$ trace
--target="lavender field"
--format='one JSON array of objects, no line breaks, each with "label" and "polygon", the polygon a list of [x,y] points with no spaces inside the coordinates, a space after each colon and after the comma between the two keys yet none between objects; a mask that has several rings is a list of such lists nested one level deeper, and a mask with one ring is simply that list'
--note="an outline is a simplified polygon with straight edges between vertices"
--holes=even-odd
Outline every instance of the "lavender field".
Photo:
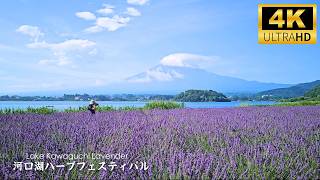
[{"label": "lavender field", "polygon": [[[320,106],[310,107],[255,107],[208,109],[187,109],[101,112],[94,115],[87,113],[57,113],[49,115],[26,114],[20,115],[0,115],[0,179],[30,178],[45,179],[49,178],[94,179],[100,178],[109,179],[125,179],[136,177],[144,179],[150,178],[159,179],[175,179],[182,178],[191,179],[234,178],[286,178],[319,179],[320,135]],[[126,154],[126,158],[112,159],[96,159],[92,157],[84,159],[56,159],[48,157],[41,159],[33,159],[26,154],[49,154],[81,154],[88,153],[104,154],[117,153]],[[86,163],[83,169],[79,166],[80,161]],[[72,169],[72,161],[77,161]]]}]

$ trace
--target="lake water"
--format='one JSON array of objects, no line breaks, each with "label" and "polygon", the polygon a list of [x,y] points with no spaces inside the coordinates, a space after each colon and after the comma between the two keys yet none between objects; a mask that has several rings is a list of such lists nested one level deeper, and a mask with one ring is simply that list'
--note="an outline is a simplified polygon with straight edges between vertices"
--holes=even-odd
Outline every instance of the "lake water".
[{"label": "lake water", "polygon": [[[66,109],[70,107],[72,108],[76,108],[82,106],[87,106],[89,102],[83,101],[0,101],[0,109],[11,108],[13,108],[18,109],[16,108],[24,109],[28,107],[35,107],[52,106],[56,109],[61,110]],[[190,108],[213,108],[234,107],[238,107],[242,105],[268,105],[275,104],[275,102],[269,101],[234,101],[232,102],[187,102],[185,103],[185,107]],[[142,107],[148,102],[134,101],[99,101],[97,102],[101,105],[107,105],[117,107],[131,106],[138,107]]]}]

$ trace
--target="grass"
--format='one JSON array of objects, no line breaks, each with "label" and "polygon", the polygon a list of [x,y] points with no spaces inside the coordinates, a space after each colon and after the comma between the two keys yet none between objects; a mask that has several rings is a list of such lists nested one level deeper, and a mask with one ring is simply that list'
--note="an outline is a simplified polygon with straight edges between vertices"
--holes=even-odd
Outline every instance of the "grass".
[{"label": "grass", "polygon": [[143,107],[146,109],[171,109],[184,108],[184,103],[180,103],[169,101],[152,101],[154,102],[149,102]]},{"label": "grass", "polygon": [[320,105],[320,101],[313,101],[303,100],[305,101],[290,102],[283,102],[273,105],[276,106],[313,106]]},{"label": "grass", "polygon": [[[97,108],[97,112],[116,111],[125,111],[140,110],[161,109],[176,109],[183,108],[185,107],[184,103],[179,103],[172,101],[154,101],[146,103],[144,107],[140,107],[128,106],[123,107],[103,106],[98,106]],[[51,114],[60,111],[51,107],[41,107],[37,108],[29,107],[26,109],[14,108],[10,108],[0,109],[0,115],[9,114],[24,114],[28,113],[41,114]],[[304,101],[288,102],[280,102],[276,104],[270,105],[251,105],[247,103],[242,103],[238,106],[242,107],[259,106],[257,107],[276,106],[313,106],[320,105],[320,101],[316,101],[302,100]],[[68,108],[62,111],[63,112],[71,113],[72,112],[83,112],[88,111],[86,106],[81,106],[83,107],[73,108]]]},{"label": "grass", "polygon": [[42,114],[51,114],[55,112],[57,112],[59,111],[53,108],[47,107],[32,108],[34,107],[29,107],[25,109],[15,108],[10,108],[0,109],[0,114],[23,114],[27,113]]},{"label": "grass", "polygon": [[320,105],[320,101],[314,101],[306,100],[302,100],[304,101],[300,101],[290,102],[280,101],[280,102],[275,104],[257,105],[251,105],[247,103],[242,103],[238,106],[243,107],[252,107],[250,106],[260,107],[277,106],[277,107],[286,106],[315,106]]},{"label": "grass", "polygon": [[[98,112],[115,111],[125,111],[140,110],[161,109],[169,109],[184,108],[184,104],[170,101],[154,101],[152,102],[148,102],[144,107],[140,107],[128,106],[123,107],[103,106],[98,106],[96,111]],[[10,108],[0,109],[0,115],[9,114],[24,114],[28,113],[41,114],[51,114],[57,112],[59,112],[59,110],[55,109],[52,107],[41,107],[37,108],[29,107],[26,109],[14,108]],[[71,113],[72,112],[83,112],[88,111],[87,106],[81,106],[83,107],[73,108],[68,108],[62,111],[63,112]]]}]

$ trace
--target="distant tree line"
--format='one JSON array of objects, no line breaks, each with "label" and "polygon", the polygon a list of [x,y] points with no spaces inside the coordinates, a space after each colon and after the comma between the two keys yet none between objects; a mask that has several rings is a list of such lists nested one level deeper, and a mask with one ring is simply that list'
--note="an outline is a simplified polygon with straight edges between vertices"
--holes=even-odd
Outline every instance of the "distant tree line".
[{"label": "distant tree line", "polygon": [[223,94],[212,90],[188,90],[177,95],[143,95],[127,94],[105,95],[100,95],[78,94],[65,94],[60,97],[36,96],[7,96],[9,95],[4,96],[0,96],[0,101],[87,101],[93,99],[99,101],[169,101],[192,102],[208,102],[212,101],[221,102],[227,102],[232,101]]},{"label": "distant tree line", "polygon": [[64,95],[60,97],[42,96],[16,96],[18,95],[10,96],[8,95],[0,96],[0,101],[87,101],[93,99],[97,100],[98,101],[166,101],[174,99],[175,95],[143,95],[125,94],[105,95],[99,95],[79,94],[64,94]]}]

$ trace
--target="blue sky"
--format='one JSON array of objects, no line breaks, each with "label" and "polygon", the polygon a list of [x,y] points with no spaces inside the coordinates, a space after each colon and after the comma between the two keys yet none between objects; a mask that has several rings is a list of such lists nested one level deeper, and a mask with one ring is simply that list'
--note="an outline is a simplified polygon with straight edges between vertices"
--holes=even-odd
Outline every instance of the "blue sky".
[{"label": "blue sky", "polygon": [[[20,92],[46,91],[105,86],[111,83],[144,71],[163,62],[162,60],[169,56],[173,63],[177,63],[181,54],[188,56],[212,60],[210,66],[206,66],[206,70],[219,74],[257,81],[283,83],[299,83],[320,79],[319,43],[315,45],[259,45],[257,37],[257,7],[259,3],[279,3],[279,1],[226,1],[204,0],[62,0],[49,1],[32,0],[8,0],[1,2],[0,11],[0,94]],[[284,0],[280,3],[299,3],[300,1]],[[316,3],[319,7],[319,2],[314,0],[307,0],[303,3]]]}]

